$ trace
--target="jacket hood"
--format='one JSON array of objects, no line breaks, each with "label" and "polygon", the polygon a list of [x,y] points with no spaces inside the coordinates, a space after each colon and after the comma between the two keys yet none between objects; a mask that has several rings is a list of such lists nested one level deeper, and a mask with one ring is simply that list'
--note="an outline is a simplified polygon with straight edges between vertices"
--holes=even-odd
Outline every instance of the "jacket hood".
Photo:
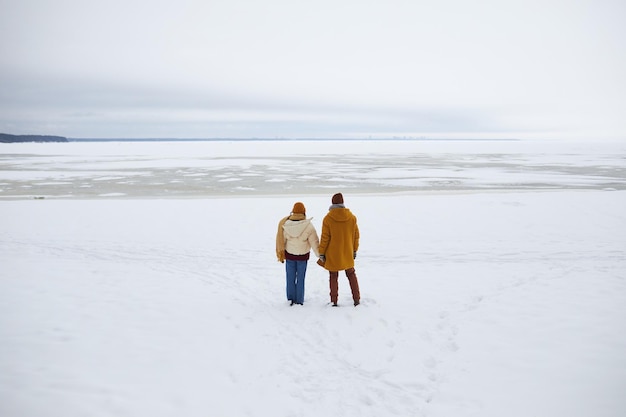
[{"label": "jacket hood", "polygon": [[300,236],[310,223],[312,219],[306,219],[298,221],[291,220],[287,220],[283,226],[284,230],[290,237],[296,237]]},{"label": "jacket hood", "polygon": [[353,216],[350,210],[349,209],[344,207],[345,208],[331,208],[328,213],[328,215],[331,219],[335,221],[342,222],[347,221],[353,218]]}]

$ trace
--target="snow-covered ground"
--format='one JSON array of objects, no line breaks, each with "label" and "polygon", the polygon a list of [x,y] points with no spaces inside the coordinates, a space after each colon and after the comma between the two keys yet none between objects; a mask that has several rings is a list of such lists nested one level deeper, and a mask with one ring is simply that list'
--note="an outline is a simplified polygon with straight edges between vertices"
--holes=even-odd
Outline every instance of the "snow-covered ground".
[{"label": "snow-covered ground", "polygon": [[[0,417],[149,416],[269,416],[602,417],[626,415],[626,147],[621,144],[577,144],[509,142],[194,142],[186,143],[92,143],[0,145]],[[333,193],[342,190],[348,207],[358,216],[362,239],[356,267],[363,297],[361,306],[352,307],[347,280],[340,276],[340,308],[329,307],[327,273],[310,261],[304,306],[290,307],[285,299],[284,266],[274,259],[275,226],[296,201],[303,201],[318,231]]]}]

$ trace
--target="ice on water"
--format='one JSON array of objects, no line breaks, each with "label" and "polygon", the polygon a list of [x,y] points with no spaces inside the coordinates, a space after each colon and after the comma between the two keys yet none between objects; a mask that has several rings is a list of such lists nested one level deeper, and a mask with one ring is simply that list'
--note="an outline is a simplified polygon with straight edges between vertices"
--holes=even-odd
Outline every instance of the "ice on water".
[{"label": "ice on water", "polygon": [[577,189],[625,189],[624,147],[617,143],[565,144],[547,142],[497,141],[250,141],[239,142],[207,141],[201,142],[114,142],[3,145],[0,155],[0,199],[22,198],[31,196],[63,198],[132,197],[198,197],[219,195],[323,194],[338,188],[354,193],[379,192]]}]

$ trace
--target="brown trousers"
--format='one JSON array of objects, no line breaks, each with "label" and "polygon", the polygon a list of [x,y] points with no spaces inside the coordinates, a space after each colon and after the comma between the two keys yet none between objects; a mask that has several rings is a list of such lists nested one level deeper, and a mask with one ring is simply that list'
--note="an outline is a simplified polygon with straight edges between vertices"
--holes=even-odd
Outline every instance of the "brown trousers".
[{"label": "brown trousers", "polygon": [[[354,268],[348,268],[345,272],[349,282],[354,302],[360,302],[360,294],[358,282],[355,270]],[[329,271],[330,279],[329,278],[330,286],[330,297],[332,303],[336,303],[338,299],[338,281],[339,271]]]}]

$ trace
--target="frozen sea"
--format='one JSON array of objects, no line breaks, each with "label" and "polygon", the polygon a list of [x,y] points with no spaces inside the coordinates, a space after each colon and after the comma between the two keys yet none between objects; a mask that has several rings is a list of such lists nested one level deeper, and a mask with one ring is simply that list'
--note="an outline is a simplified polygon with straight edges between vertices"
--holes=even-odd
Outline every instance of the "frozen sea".
[{"label": "frozen sea", "polygon": [[202,142],[84,142],[42,144],[3,144],[0,148],[0,199],[20,199],[32,197],[63,198],[109,198],[113,197],[144,198],[281,195],[323,195],[338,189],[354,194],[449,191],[606,190],[626,188],[625,146],[620,143],[579,143],[503,141],[208,141]]},{"label": "frozen sea", "polygon": [[[0,415],[9,417],[150,416],[341,416],[620,417],[626,414],[626,169],[626,143],[533,141],[209,141],[205,142],[85,142],[0,145]],[[285,298],[284,266],[274,259],[275,226],[297,200],[303,202],[318,232],[334,192],[343,192],[347,206],[358,216],[362,238],[356,266],[363,303],[353,308],[346,279],[340,276],[340,308],[329,307],[327,272],[309,262],[304,306],[290,307]]]}]

